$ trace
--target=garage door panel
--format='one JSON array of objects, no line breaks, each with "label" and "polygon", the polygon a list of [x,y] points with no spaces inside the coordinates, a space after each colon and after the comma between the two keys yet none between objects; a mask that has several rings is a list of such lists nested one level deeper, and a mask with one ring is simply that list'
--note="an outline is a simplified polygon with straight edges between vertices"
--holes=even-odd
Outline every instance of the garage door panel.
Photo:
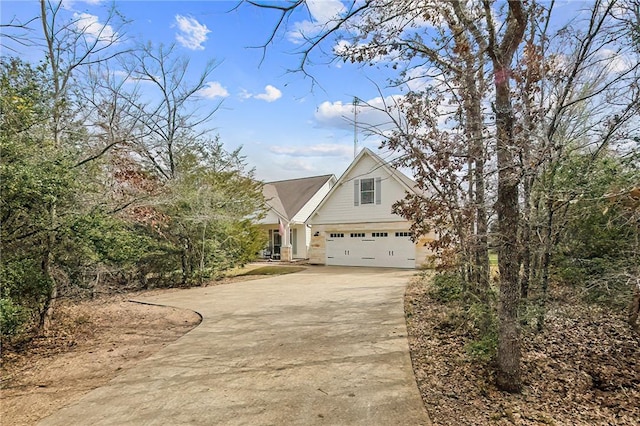
[{"label": "garage door panel", "polygon": [[348,244],[345,244],[344,233],[331,233],[330,236],[326,240],[327,262],[328,265],[346,266],[349,262],[348,258],[349,256],[349,248]]},{"label": "garage door panel", "polygon": [[371,232],[352,231],[351,232],[330,233],[326,240],[327,265],[344,266],[364,266],[410,268],[415,268],[415,244],[403,233],[399,236],[394,232],[387,231]]}]

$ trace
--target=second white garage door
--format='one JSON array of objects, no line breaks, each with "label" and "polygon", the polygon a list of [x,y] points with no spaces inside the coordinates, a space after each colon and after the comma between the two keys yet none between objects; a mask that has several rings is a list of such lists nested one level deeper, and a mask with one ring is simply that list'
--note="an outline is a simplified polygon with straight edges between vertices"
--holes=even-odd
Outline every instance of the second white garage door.
[{"label": "second white garage door", "polygon": [[353,232],[327,232],[326,243],[327,265],[342,266],[361,266],[407,268],[415,268],[415,244],[410,240],[408,232],[386,231],[368,232],[351,231]]}]

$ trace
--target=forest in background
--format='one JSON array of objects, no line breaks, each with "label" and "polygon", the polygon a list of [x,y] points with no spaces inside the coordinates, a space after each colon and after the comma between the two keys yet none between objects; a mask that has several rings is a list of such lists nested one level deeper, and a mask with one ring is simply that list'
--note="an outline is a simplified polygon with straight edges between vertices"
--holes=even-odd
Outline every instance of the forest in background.
[{"label": "forest in background", "polygon": [[[20,52],[6,49],[0,61],[0,168],[1,216],[0,315],[3,340],[20,334],[47,332],[57,299],[69,297],[87,297],[129,289],[200,284],[221,275],[224,271],[252,260],[265,243],[265,236],[253,222],[265,212],[262,183],[256,180],[239,150],[228,152],[210,128],[210,121],[217,108],[200,107],[198,94],[216,65],[211,61],[194,82],[187,78],[188,60],[178,54],[175,47],[139,42],[135,48],[123,50],[121,40],[126,35],[124,18],[113,8],[101,32],[60,17],[62,2],[41,1],[39,21],[42,33],[38,38],[25,34],[25,23],[3,22],[3,32],[19,46],[44,51],[40,63],[28,63],[20,58]],[[40,38],[44,45],[34,45]]]}]

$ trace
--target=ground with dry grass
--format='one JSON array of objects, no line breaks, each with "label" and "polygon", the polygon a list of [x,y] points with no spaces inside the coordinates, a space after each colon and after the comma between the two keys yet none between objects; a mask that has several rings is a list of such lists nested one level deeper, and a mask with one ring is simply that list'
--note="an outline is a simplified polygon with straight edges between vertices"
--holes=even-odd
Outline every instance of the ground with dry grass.
[{"label": "ground with dry grass", "polygon": [[460,304],[439,302],[431,296],[430,279],[422,278],[411,282],[407,289],[405,301],[412,359],[417,381],[424,401],[434,425],[637,425],[640,418],[640,336],[626,323],[623,315],[617,315],[604,308],[585,304],[555,289],[550,302],[544,331],[540,333],[524,326],[522,370],[524,389],[521,395],[512,395],[498,391],[493,385],[489,365],[475,362],[468,350],[473,335]]},{"label": "ground with dry grass", "polygon": [[[105,296],[92,300],[76,301],[60,300],[53,322],[54,326],[46,336],[40,336],[21,342],[5,343],[2,352],[0,411],[0,425],[31,425],[76,400],[86,393],[106,383],[117,375],[179,338],[199,324],[201,317],[195,312],[167,307],[148,305],[128,301],[150,295],[179,291],[179,289],[156,289],[151,291]],[[213,282],[208,285],[220,285],[260,278],[260,271],[251,272],[259,266],[252,265],[234,273],[250,273],[247,276],[236,276]]]},{"label": "ground with dry grass", "polygon": [[139,361],[149,356],[196,326],[200,320],[200,316],[193,312],[164,307],[146,305],[130,302],[120,296],[79,303],[61,303],[55,315],[55,326],[46,337],[38,337],[18,347],[8,347],[3,350],[1,419],[3,424],[20,425],[32,424],[79,398],[89,391],[106,383],[121,371],[132,367]]}]

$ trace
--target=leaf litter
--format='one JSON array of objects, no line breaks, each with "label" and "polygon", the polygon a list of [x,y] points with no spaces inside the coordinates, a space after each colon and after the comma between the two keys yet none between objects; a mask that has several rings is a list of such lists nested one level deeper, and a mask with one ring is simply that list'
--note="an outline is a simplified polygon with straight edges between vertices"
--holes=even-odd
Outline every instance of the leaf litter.
[{"label": "leaf litter", "polygon": [[405,307],[412,361],[416,378],[424,403],[434,425],[638,425],[640,421],[640,337],[626,321],[622,313],[612,312],[604,307],[590,305],[563,294],[558,288],[549,303],[543,331],[538,333],[533,327],[522,327],[522,370],[523,390],[521,394],[511,394],[499,391],[493,383],[491,364],[473,358],[466,349],[474,337],[465,321],[460,320],[462,313],[460,305],[441,303],[429,295],[430,280],[425,276],[416,278],[408,285],[405,297]]}]

